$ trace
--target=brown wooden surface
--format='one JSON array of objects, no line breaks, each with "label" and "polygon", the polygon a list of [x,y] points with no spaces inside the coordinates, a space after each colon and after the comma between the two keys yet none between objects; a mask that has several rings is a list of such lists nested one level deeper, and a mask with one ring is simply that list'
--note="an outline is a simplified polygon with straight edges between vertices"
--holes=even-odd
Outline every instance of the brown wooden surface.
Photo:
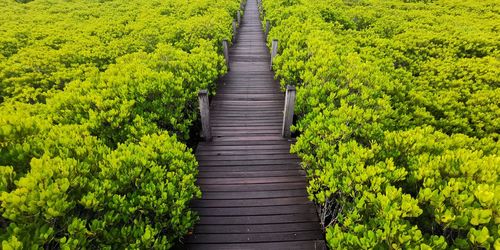
[{"label": "brown wooden surface", "polygon": [[218,87],[217,92],[211,101],[210,118],[213,141],[200,143],[196,152],[199,168],[198,184],[203,192],[202,198],[192,202],[192,208],[199,213],[200,219],[192,235],[185,240],[185,248],[193,249],[326,249],[315,206],[307,198],[305,173],[301,168],[299,158],[289,153],[292,141],[281,137],[283,113],[285,97],[270,70],[270,54],[266,46],[258,11],[256,0],[248,0],[235,43],[229,50],[230,70]]}]

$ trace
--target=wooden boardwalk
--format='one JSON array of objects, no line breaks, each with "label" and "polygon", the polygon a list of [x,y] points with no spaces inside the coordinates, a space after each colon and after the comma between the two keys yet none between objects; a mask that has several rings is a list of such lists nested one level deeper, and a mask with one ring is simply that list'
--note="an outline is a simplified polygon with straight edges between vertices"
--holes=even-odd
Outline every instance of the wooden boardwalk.
[{"label": "wooden boardwalk", "polygon": [[270,56],[265,43],[265,38],[261,27],[256,0],[249,0],[245,8],[245,12],[236,43],[230,50],[230,71],[219,86],[216,94],[211,103],[210,113],[213,141],[209,143],[202,143],[197,147],[196,155],[200,165],[198,181],[204,196],[191,204],[201,217],[194,230],[194,234],[188,238],[185,246],[190,249],[325,249],[325,245],[314,205],[307,198],[305,173],[301,168],[297,157],[289,153],[291,141],[281,138],[281,129],[283,116],[284,96],[270,69]]}]

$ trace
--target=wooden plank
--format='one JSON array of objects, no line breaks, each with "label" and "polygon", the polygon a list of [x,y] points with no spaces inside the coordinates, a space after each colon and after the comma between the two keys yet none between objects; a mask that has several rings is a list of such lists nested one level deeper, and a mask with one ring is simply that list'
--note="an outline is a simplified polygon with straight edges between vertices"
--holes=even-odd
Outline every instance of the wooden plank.
[{"label": "wooden plank", "polygon": [[284,100],[284,97],[280,95],[274,95],[270,96],[262,95],[253,95],[247,94],[249,95],[239,94],[233,94],[231,95],[218,95],[217,98],[224,98],[225,100],[229,100],[248,101],[259,101],[259,100],[263,101],[276,100],[280,100],[280,101]]},{"label": "wooden plank", "polygon": [[[269,124],[275,126],[277,123],[281,129],[282,122],[281,120],[273,118],[274,119],[260,120],[251,120],[249,119],[243,120],[228,118],[219,118],[211,120],[211,124],[213,124],[213,126],[221,125],[230,127],[239,126],[249,126],[258,125],[263,126],[261,125]],[[240,144],[244,144],[242,143],[240,142]]]},{"label": "wooden plank", "polygon": [[197,155],[200,156],[226,156],[230,155],[234,156],[238,155],[267,155],[272,154],[270,155],[279,154],[289,154],[290,150],[286,147],[283,149],[255,149],[233,150],[208,150],[204,151],[202,150],[198,150]]},{"label": "wooden plank", "polygon": [[229,115],[222,114],[218,113],[220,114],[215,114],[211,115],[211,119],[216,121],[219,120],[236,120],[234,121],[242,120],[254,122],[257,121],[262,122],[279,121],[283,121],[279,118],[279,116],[266,115],[264,114],[260,117],[256,115],[244,115],[244,114],[237,116],[239,115],[233,115],[227,114]]},{"label": "wooden plank", "polygon": [[216,121],[211,121],[211,125],[214,127],[223,127],[227,128],[234,127],[243,127],[254,128],[260,126],[270,126],[277,127],[281,128],[281,124],[277,124],[277,122],[250,122],[246,123],[243,121],[231,123],[230,121],[223,121],[220,120]]},{"label": "wooden plank", "polygon": [[[264,100],[260,103],[252,103],[252,101],[244,100],[236,100],[232,102],[228,100],[221,102],[220,99],[214,98],[211,105],[213,112],[216,112],[214,108],[222,107],[226,107],[228,109],[222,109],[217,111],[217,113],[221,113],[220,111],[234,109],[238,110],[251,111],[256,111],[259,109],[265,109],[269,112],[278,112],[282,113],[283,109],[283,105],[276,101],[270,100]],[[282,118],[280,113],[277,117],[272,118]]]},{"label": "wooden plank", "polygon": [[197,156],[197,160],[200,161],[206,162],[213,161],[239,161],[252,160],[250,161],[259,160],[275,160],[277,159],[282,160],[280,159],[289,160],[294,159],[298,160],[300,159],[296,156],[292,155],[287,152],[288,153],[280,154],[267,154],[245,155],[201,155]]},{"label": "wooden plank", "polygon": [[241,100],[224,100],[218,99],[218,97],[217,95],[214,99],[214,103],[216,103],[220,105],[251,105],[255,106],[260,105],[264,106],[265,105],[272,105],[283,104],[283,101],[279,100],[262,100],[258,101],[254,100],[255,101]]},{"label": "wooden plank", "polygon": [[[247,116],[236,117],[228,116],[218,116],[212,115],[211,117],[211,121],[236,121],[250,121],[248,120],[255,121],[265,122],[274,121],[281,121],[281,119],[280,118],[268,116],[268,117]],[[278,135],[279,137],[279,132]]]},{"label": "wooden plank", "polygon": [[254,199],[220,200],[196,200],[192,202],[191,206],[194,208],[220,207],[230,208],[233,207],[246,207],[255,206],[288,205],[297,205],[312,204],[306,197],[286,197],[284,198],[276,198],[258,199]]},{"label": "wooden plank", "polygon": [[[282,164],[280,165],[298,164],[300,160],[294,159],[274,159],[270,160],[231,160],[211,161],[199,160],[199,165],[202,166],[238,166],[259,165],[277,165]],[[214,138],[214,140],[216,139],[218,138]]]},{"label": "wooden plank", "polygon": [[232,173],[230,172],[246,172],[258,171],[260,172],[265,171],[269,171],[292,170],[302,170],[301,166],[295,165],[266,165],[262,166],[211,166],[205,167],[203,166],[199,167],[199,171],[202,172],[226,172],[230,174]]},{"label": "wooden plank", "polygon": [[305,171],[298,169],[296,171],[292,171],[287,169],[288,170],[283,170],[261,171],[219,171],[203,172],[199,173],[198,178],[216,178],[222,176],[226,178],[244,178],[267,177],[276,177],[299,176],[305,176]]},{"label": "wooden plank", "polygon": [[[279,91],[280,89],[276,87],[260,86],[255,86],[255,85],[250,87],[246,86],[237,86],[229,88],[229,87],[221,89],[217,91],[218,94],[225,93],[231,93],[250,94],[248,93],[257,94],[261,93],[264,91],[270,91],[268,92],[275,91]],[[267,110],[263,110],[261,111],[265,111]]]},{"label": "wooden plank", "polygon": [[302,214],[273,215],[255,216],[206,216],[200,217],[199,225],[232,225],[239,224],[252,225],[263,224],[286,223],[309,222],[318,222],[319,220],[316,213],[307,214],[306,213]]},{"label": "wooden plank", "polygon": [[243,207],[229,207],[203,208],[196,208],[197,213],[201,216],[234,216],[257,215],[270,215],[293,214],[308,213],[312,213],[316,212],[315,207],[311,204],[301,204],[297,205],[283,205],[263,206],[259,207],[255,206]]},{"label": "wooden plank", "polygon": [[216,146],[214,145],[221,146],[227,146],[229,145],[234,146],[238,146],[247,145],[245,146],[254,145],[289,145],[296,141],[293,139],[285,139],[279,136],[277,136],[278,140],[251,140],[246,141],[243,143],[240,141],[213,142],[213,141],[208,143],[206,142],[200,142],[199,145],[203,145]]},{"label": "wooden plank", "polygon": [[[300,166],[296,165],[266,165],[262,166],[205,166],[198,167],[200,172],[224,172],[228,173],[226,178],[232,177],[230,175],[234,174],[233,172],[256,172],[279,171],[304,171]],[[258,176],[252,176],[255,177],[260,177]],[[249,177],[251,176],[246,176]],[[268,176],[271,177],[273,176]]]},{"label": "wooden plank", "polygon": [[235,192],[230,191],[224,192],[217,192],[205,191],[202,195],[202,199],[209,200],[218,200],[223,199],[227,200],[236,199],[253,199],[272,198],[295,197],[303,197],[307,196],[307,192],[303,189],[282,190],[278,190],[270,191],[269,190],[263,191],[248,191],[249,189],[247,191]]},{"label": "wooden plank", "polygon": [[197,227],[195,232],[198,233],[226,234],[235,233],[262,233],[283,232],[306,231],[310,231],[319,230],[319,224],[315,222],[298,222],[300,223],[277,224],[251,225],[201,225]]},{"label": "wooden plank", "polygon": [[217,126],[224,127],[247,127],[266,126],[279,126],[281,129],[281,123],[276,121],[272,121],[266,122],[267,121],[255,122],[248,122],[242,121],[238,122],[222,121],[218,120],[220,121],[211,121],[211,125],[214,127],[219,127]]},{"label": "wooden plank", "polygon": [[286,164],[288,163],[270,164],[265,164],[247,165],[229,164],[211,165],[213,166],[207,165],[201,165],[199,166],[200,170],[203,169],[213,169],[217,168],[222,169],[227,169],[223,171],[237,171],[238,168],[245,169],[244,171],[251,171],[255,169],[261,168],[262,169],[269,169],[290,168],[294,167],[298,169],[302,168],[302,166],[298,162],[296,163],[292,163]]},{"label": "wooden plank", "polygon": [[[306,183],[305,178],[296,182],[284,183],[275,183],[253,184],[238,184],[226,185],[216,184],[210,185],[212,184],[201,184],[200,186],[204,192],[230,192],[228,191],[237,192],[242,192],[251,190],[254,191],[268,191],[289,190],[304,189]],[[254,199],[259,199],[257,198],[251,198]],[[271,196],[267,198],[272,198]]]},{"label": "wooden plank", "polygon": [[261,136],[243,137],[232,137],[220,138],[216,138],[217,140],[217,142],[228,141],[237,141],[241,143],[242,141],[246,142],[242,144],[246,144],[250,142],[248,141],[283,141],[283,139],[279,134],[277,135]]},{"label": "wooden plank", "polygon": [[234,126],[230,126],[218,125],[212,127],[212,131],[229,132],[227,131],[234,132],[243,132],[256,131],[254,132],[261,131],[271,131],[276,134],[276,130],[280,130],[280,127],[276,125],[272,126],[269,125],[265,126],[238,126],[240,127]]},{"label": "wooden plank", "polygon": [[221,119],[225,119],[223,118],[230,119],[245,119],[250,120],[248,119],[255,120],[266,120],[275,119],[280,115],[279,111],[276,115],[268,114],[263,114],[260,116],[257,114],[230,114],[232,113],[225,114],[223,113],[211,114],[211,116],[214,120]]},{"label": "wooden plank", "polygon": [[280,128],[280,126],[274,125],[256,125],[252,126],[246,125],[242,125],[238,126],[213,126],[213,130],[220,130],[224,131],[225,130],[237,131],[260,130],[275,130],[276,128]]},{"label": "wooden plank", "polygon": [[240,131],[241,132],[235,131],[236,132],[232,131],[227,132],[221,131],[215,131],[213,132],[214,136],[219,137],[227,136],[225,137],[232,136],[246,136],[265,135],[275,135],[278,130],[268,131],[263,131],[257,130],[259,131],[250,131],[246,132]]},{"label": "wooden plank", "polygon": [[295,241],[312,240],[320,240],[322,237],[318,230],[313,231],[306,231],[288,232],[266,233],[244,234],[196,234],[187,241],[193,243],[232,243],[265,242]]},{"label": "wooden plank", "polygon": [[198,184],[217,184],[221,185],[230,184],[254,184],[275,183],[279,183],[298,182],[303,181],[305,178],[301,176],[288,176],[286,177],[264,177],[242,178],[229,178],[231,177],[226,178],[222,177],[218,178],[198,178]]},{"label": "wooden plank", "polygon": [[271,110],[260,112],[256,110],[254,111],[248,111],[247,109],[245,113],[243,113],[239,110],[237,111],[217,111],[212,112],[213,116],[218,117],[218,116],[237,117],[257,117],[261,114],[261,117],[274,117],[278,116],[279,117],[284,112],[276,110]]},{"label": "wooden plank", "polygon": [[221,244],[193,244],[189,245],[188,249],[197,250],[250,250],[261,249],[265,250],[269,249],[276,250],[327,250],[326,246],[323,240],[317,240],[313,241],[299,241],[277,242],[253,243],[243,243]]},{"label": "wooden plank", "polygon": [[228,109],[222,108],[215,110],[212,111],[212,114],[217,115],[238,116],[256,116],[260,114],[263,115],[267,116],[274,117],[278,116],[279,117],[283,114],[283,110],[276,106],[272,106],[264,111],[265,110],[259,110],[262,106],[247,106],[246,108],[244,107],[240,107],[235,109],[235,107],[228,107]]},{"label": "wooden plank", "polygon": [[303,241],[275,242],[253,243],[241,243],[219,244],[193,244],[189,245],[188,249],[192,249],[197,250],[197,249],[212,250],[249,250],[262,249],[285,250],[327,250],[324,240],[316,240],[314,241]]},{"label": "wooden plank", "polygon": [[257,129],[249,127],[245,130],[244,129],[238,130],[233,130],[229,128],[219,127],[218,128],[218,129],[213,128],[212,132],[217,135],[223,136],[234,135],[274,135],[279,132],[282,131],[278,128],[268,129]]},{"label": "wooden plank", "polygon": [[242,90],[240,89],[248,90],[261,89],[259,90],[273,91],[280,90],[281,93],[281,86],[267,81],[267,79],[265,80],[256,80],[254,79],[249,81],[243,82],[222,82],[218,84],[219,89],[216,91],[225,91]]},{"label": "wooden plank", "polygon": [[285,150],[289,151],[290,145],[288,144],[283,144],[279,143],[281,144],[274,144],[268,145],[270,144],[258,145],[218,145],[212,144],[208,146],[205,144],[199,144],[198,147],[198,152],[215,151],[229,151],[262,150]]}]

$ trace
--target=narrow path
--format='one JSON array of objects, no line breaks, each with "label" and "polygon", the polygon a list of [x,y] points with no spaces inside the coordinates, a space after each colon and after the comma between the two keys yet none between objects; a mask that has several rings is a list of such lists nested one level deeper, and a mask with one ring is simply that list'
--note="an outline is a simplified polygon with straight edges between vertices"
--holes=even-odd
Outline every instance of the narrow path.
[{"label": "narrow path", "polygon": [[280,136],[284,102],[284,96],[269,69],[270,57],[265,42],[265,38],[261,28],[256,0],[248,0],[236,43],[230,50],[230,71],[218,88],[216,96],[212,100],[210,113],[213,138],[213,142],[200,144],[196,153],[200,166],[198,181],[203,193],[202,199],[193,202],[193,207],[201,217],[186,245],[190,249],[325,249],[323,237],[314,205],[307,198],[305,174],[299,165],[299,159],[289,153],[290,142]]}]

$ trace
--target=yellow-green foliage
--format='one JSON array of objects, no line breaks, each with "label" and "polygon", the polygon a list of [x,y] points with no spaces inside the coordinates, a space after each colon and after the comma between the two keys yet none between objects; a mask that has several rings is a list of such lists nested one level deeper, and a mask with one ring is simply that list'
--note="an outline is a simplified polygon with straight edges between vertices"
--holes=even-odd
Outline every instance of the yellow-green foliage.
[{"label": "yellow-green foliage", "polygon": [[195,182],[198,166],[191,150],[182,143],[188,139],[193,122],[197,119],[197,92],[201,89],[213,89],[215,80],[227,70],[219,46],[222,39],[231,37],[231,23],[240,5],[237,0],[154,1],[130,0],[96,1],[35,0],[24,3],[13,1],[0,1],[0,139],[0,238],[2,249],[55,248],[73,249],[128,248],[138,249],[169,248],[186,234],[197,218],[189,208],[189,202],[201,193]]},{"label": "yellow-green foliage", "polygon": [[265,16],[273,25],[269,37],[279,39],[279,54],[275,60],[274,68],[283,85],[297,84],[298,141],[292,150],[300,155],[310,178],[309,195],[321,208],[321,219],[326,227],[328,244],[334,249],[441,249],[500,248],[499,230],[500,222],[500,85],[500,43],[498,27],[500,20],[500,7],[494,0],[478,1],[436,0],[432,1],[362,0],[357,1],[297,0],[263,0]]}]

